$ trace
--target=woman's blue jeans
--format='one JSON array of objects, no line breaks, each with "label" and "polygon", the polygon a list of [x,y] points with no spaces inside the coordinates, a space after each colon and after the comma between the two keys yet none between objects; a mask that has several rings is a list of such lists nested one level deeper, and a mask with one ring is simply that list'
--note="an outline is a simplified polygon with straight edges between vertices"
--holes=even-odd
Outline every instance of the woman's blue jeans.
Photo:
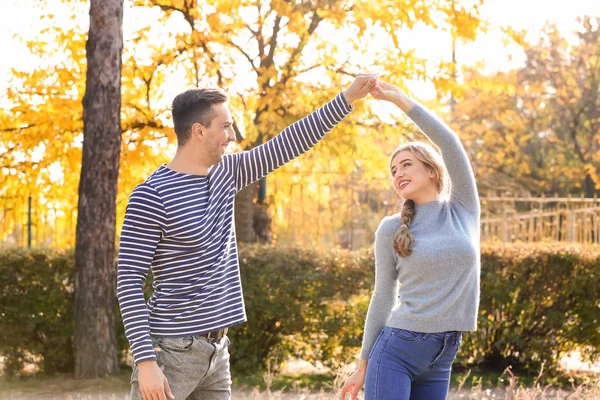
[{"label": "woman's blue jeans", "polygon": [[462,336],[460,332],[424,333],[389,327],[384,327],[371,350],[367,369],[365,387],[365,400],[441,400],[446,399],[449,388],[451,369],[461,343]]}]

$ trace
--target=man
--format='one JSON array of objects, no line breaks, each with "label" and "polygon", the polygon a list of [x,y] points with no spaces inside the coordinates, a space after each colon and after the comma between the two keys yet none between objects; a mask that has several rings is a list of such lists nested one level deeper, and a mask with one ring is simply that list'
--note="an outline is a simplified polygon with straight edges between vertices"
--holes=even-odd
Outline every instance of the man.
[{"label": "man", "polygon": [[[162,165],[132,192],[127,207],[120,240],[117,293],[126,333],[134,358],[131,399],[162,400],[167,398],[217,400],[230,398],[230,378],[227,328],[246,321],[240,277],[234,226],[234,197],[237,192],[310,149],[352,110],[352,102],[367,95],[376,83],[375,75],[359,75],[350,86],[329,103],[286,129],[268,142],[249,151],[225,155],[225,147],[235,139],[226,93],[220,89],[192,89],[177,95],[173,102],[172,113],[178,144],[176,155],[168,165]],[[152,268],[154,293],[146,305],[142,288],[148,269]]]}]

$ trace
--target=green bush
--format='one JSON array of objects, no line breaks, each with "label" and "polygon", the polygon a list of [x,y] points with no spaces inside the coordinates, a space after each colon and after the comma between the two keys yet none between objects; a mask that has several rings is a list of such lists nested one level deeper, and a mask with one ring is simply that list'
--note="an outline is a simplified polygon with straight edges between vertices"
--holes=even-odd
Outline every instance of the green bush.
[{"label": "green bush", "polygon": [[355,252],[336,250],[321,252],[297,248],[282,248],[275,246],[243,246],[240,250],[240,265],[248,322],[231,330],[232,345],[231,352],[232,370],[249,372],[264,368],[269,358],[278,355],[280,361],[290,354],[312,361],[321,360],[332,367],[342,355],[342,349],[359,347],[366,309],[362,300],[358,310],[349,305],[356,303],[357,298],[364,300],[364,294],[372,287],[373,263],[369,252]]},{"label": "green bush", "polygon": [[[481,299],[477,332],[466,333],[456,364],[463,367],[480,366],[501,371],[510,364],[517,372],[538,373],[542,362],[546,362],[546,371],[555,372],[561,357],[574,349],[582,350],[589,358],[600,353],[600,252],[566,245],[537,244],[533,245],[515,244],[504,246],[483,245],[482,252]],[[263,368],[270,357],[293,355],[309,361],[319,361],[332,368],[346,362],[359,351],[363,326],[374,281],[374,262],[371,250],[353,252],[335,250],[323,252],[267,246],[253,246],[241,248],[241,270],[249,322],[232,331],[232,368],[243,371],[253,371]]]},{"label": "green bush", "polygon": [[0,253],[0,352],[5,358],[5,374],[12,375],[19,373],[25,363],[33,363],[38,365],[43,373],[50,374],[57,372],[72,371],[74,367],[73,346],[72,337],[74,312],[73,308],[74,256],[72,252],[12,249]]},{"label": "green bush", "polygon": [[532,373],[539,371],[541,363],[545,361],[547,370],[555,371],[561,357],[574,349],[583,350],[585,356],[592,357],[600,353],[600,253],[595,249],[553,244],[522,245],[496,246],[487,245],[482,247],[481,298],[477,332],[466,335],[462,350],[457,361],[462,365],[475,364],[500,369],[512,365],[514,369]]},{"label": "green bush", "polygon": [[[236,373],[248,373],[263,370],[271,357],[280,362],[290,355],[335,368],[357,355],[361,345],[363,325],[373,286],[374,262],[371,249],[353,252],[339,250],[319,251],[307,249],[252,245],[240,247],[240,264],[248,321],[231,329],[231,363]],[[501,370],[508,365],[525,372],[536,372],[543,361],[554,371],[561,356],[574,349],[583,350],[588,357],[600,353],[600,252],[561,245],[510,245],[482,247],[481,297],[478,332],[465,334],[457,365],[468,366],[481,365]],[[73,370],[73,294],[74,266],[73,253],[47,250],[8,250],[0,254],[0,352],[5,358],[5,373],[17,374],[26,362],[36,363],[45,374]],[[120,350],[125,354],[128,345],[123,333],[122,322],[117,318]],[[147,296],[151,288],[147,285],[145,291]]]},{"label": "green bush", "polygon": [[[4,356],[4,373],[10,376],[19,374],[26,364],[36,365],[42,374],[49,375],[62,372],[73,372],[74,368],[74,296],[75,264],[73,250],[63,251],[44,249],[27,250],[23,249],[11,249],[0,253],[0,355]],[[117,311],[116,325],[117,335],[117,342],[123,363],[129,347],[118,308]],[[147,298],[151,290],[151,286],[147,280],[144,290]]]}]

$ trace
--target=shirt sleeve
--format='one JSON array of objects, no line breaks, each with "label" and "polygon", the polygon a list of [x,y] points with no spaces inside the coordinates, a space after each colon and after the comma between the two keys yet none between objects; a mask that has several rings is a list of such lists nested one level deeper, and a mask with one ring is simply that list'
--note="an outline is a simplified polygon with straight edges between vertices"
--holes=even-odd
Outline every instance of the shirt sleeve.
[{"label": "shirt sleeve", "polygon": [[434,114],[419,104],[416,104],[407,114],[416,124],[419,128],[440,150],[449,175],[451,187],[451,199],[460,203],[468,210],[475,214],[479,214],[480,210],[479,198],[474,174],[466,152],[457,134]]},{"label": "shirt sleeve", "polygon": [[156,248],[163,235],[166,219],[166,213],[161,199],[155,189],[147,184],[141,184],[135,188],[131,195],[127,206],[119,244],[117,290],[117,295],[127,338],[136,364],[142,361],[156,359],[150,335],[148,312],[143,292],[143,285],[153,260]]},{"label": "shirt sleeve", "polygon": [[345,117],[354,109],[347,103],[342,92],[331,101],[316,111],[289,126],[269,141],[250,150],[228,156],[233,158],[233,169],[236,192],[240,190],[263,177],[304,153],[314,146]]},{"label": "shirt sleeve", "polygon": [[361,359],[368,359],[371,350],[379,334],[384,327],[397,300],[399,291],[398,274],[396,267],[397,261],[397,257],[392,245],[392,239],[395,233],[395,226],[389,219],[385,218],[377,229],[375,236],[375,286],[368,310],[365,325],[361,353]]}]

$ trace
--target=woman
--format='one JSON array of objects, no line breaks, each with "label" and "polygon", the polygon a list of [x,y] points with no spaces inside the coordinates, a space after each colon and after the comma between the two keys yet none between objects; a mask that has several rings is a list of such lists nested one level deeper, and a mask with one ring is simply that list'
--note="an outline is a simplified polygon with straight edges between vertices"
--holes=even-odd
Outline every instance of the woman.
[{"label": "woman", "polygon": [[[400,213],[383,219],[375,235],[375,251],[376,271],[375,288],[367,314],[359,368],[346,381],[340,398],[345,399],[348,392],[353,400],[365,384],[365,400],[389,400],[393,399],[430,400],[445,399],[448,393],[451,368],[461,343],[461,331],[475,331],[479,300],[480,255],[479,240],[480,207],[475,178],[466,153],[457,135],[434,115],[408,98],[396,86],[379,81],[370,92],[375,98],[392,102],[405,112],[431,141],[441,150],[441,157],[429,144],[418,142],[405,144],[394,151],[390,164],[393,186],[402,201]],[[449,192],[446,188],[446,168],[450,183]]]}]

